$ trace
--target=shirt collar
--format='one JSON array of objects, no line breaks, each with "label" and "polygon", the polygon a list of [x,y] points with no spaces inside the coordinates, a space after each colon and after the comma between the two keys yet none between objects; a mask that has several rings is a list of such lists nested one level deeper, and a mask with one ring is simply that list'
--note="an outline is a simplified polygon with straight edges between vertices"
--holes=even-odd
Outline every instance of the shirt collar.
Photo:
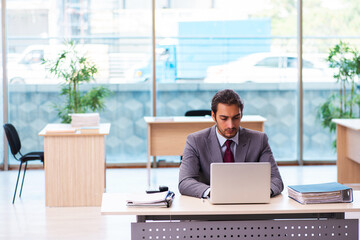
[{"label": "shirt collar", "polygon": [[228,139],[224,137],[220,134],[219,133],[217,129],[217,126],[216,128],[216,134],[221,147],[223,147],[226,141],[227,140],[231,140],[237,144],[235,145],[238,145],[239,137],[238,139],[239,129],[237,132],[235,136],[229,139]]}]

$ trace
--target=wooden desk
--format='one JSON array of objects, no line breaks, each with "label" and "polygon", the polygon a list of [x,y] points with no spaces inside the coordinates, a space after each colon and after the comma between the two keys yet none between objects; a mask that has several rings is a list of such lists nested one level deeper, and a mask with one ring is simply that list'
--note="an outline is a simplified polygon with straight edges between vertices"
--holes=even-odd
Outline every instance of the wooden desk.
[{"label": "wooden desk", "polygon": [[110,124],[100,124],[100,128],[99,133],[88,134],[72,133],[46,133],[47,129],[63,129],[70,126],[63,124],[49,124],[38,134],[44,137],[45,171],[45,182],[46,206],[53,207],[96,206],[100,206],[102,197],[105,190],[105,135],[108,135],[110,130]]},{"label": "wooden desk", "polygon": [[337,125],[337,176],[338,182],[343,183],[360,183],[360,149],[359,145],[360,141],[360,119],[332,119]]},{"label": "wooden desk", "polygon": [[[144,117],[145,120],[148,126],[148,162],[147,166],[148,170],[148,182],[150,186],[150,182],[151,156],[182,156],[187,136],[192,133],[212,126],[215,124],[211,117]],[[264,123],[266,119],[257,115],[243,116],[240,125],[242,127],[264,132]]]},{"label": "wooden desk", "polygon": [[[335,239],[358,239],[358,219],[344,219],[345,212],[360,212],[360,191],[354,191],[354,203],[303,205],[287,197],[286,192],[271,199],[269,204],[211,205],[207,200],[184,196],[177,194],[170,208],[142,207],[127,207],[125,203],[129,196],[113,193],[104,193],[101,209],[102,215],[137,215],[137,222],[131,224],[132,239],[158,239],[164,239],[187,239],[201,237],[201,239],[211,239],[211,234],[216,239],[226,239],[225,234],[230,239],[247,239],[254,235],[256,239],[288,239],[293,233],[296,239],[327,239],[335,234]],[[197,220],[195,221],[178,221],[176,220]],[[237,237],[229,237],[232,235]]]}]

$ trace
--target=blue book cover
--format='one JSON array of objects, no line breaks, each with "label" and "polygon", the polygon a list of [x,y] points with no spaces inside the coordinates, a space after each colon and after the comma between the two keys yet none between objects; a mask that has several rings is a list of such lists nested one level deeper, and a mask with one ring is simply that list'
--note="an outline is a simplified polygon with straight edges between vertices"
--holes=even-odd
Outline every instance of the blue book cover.
[{"label": "blue book cover", "polygon": [[336,182],[329,182],[331,183],[313,184],[299,185],[287,186],[300,193],[315,193],[339,191],[350,189],[350,188],[346,186]]}]

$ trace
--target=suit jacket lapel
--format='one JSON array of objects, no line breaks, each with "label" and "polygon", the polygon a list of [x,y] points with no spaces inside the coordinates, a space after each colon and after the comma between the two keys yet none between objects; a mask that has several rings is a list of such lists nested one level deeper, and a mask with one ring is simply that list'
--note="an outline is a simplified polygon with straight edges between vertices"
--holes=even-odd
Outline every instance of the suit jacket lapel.
[{"label": "suit jacket lapel", "polygon": [[240,126],[239,133],[239,139],[238,143],[239,143],[236,148],[236,151],[235,162],[245,162],[246,154],[250,143],[250,139],[246,136],[246,132]]},{"label": "suit jacket lapel", "polygon": [[207,147],[211,157],[211,162],[223,162],[223,160],[220,147],[219,142],[216,135],[216,125],[214,125],[211,129],[209,136],[208,134]]}]

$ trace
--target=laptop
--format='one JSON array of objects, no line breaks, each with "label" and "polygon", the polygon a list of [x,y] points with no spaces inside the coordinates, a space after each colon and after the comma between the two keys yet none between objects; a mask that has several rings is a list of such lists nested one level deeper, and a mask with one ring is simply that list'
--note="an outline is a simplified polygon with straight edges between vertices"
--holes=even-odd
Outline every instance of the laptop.
[{"label": "laptop", "polygon": [[210,202],[213,204],[232,204],[255,203],[270,203],[270,197],[271,167],[269,162],[243,162],[241,163],[212,163],[210,171],[210,189],[211,187]]}]

